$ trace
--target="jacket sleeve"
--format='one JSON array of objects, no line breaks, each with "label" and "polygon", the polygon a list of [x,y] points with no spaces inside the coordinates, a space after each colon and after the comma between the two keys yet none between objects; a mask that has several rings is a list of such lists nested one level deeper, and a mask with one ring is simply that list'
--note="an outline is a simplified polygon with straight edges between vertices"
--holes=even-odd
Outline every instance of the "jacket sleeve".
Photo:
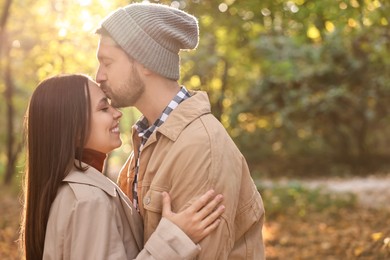
[{"label": "jacket sleeve", "polygon": [[164,218],[162,218],[156,230],[155,231],[146,243],[144,248],[139,254],[136,259],[138,260],[155,259],[161,260],[168,259],[172,260],[187,259],[191,259],[195,257],[200,251],[200,246],[194,244],[192,240],[178,227],[168,220]]},{"label": "jacket sleeve", "polygon": [[228,138],[214,138],[217,134],[212,137],[202,129],[192,129],[190,138],[187,134],[186,140],[176,142],[176,149],[171,149],[172,154],[169,156],[175,160],[165,160],[159,170],[163,173],[169,173],[171,186],[169,192],[171,194],[172,204],[174,211],[178,212],[184,209],[208,190],[212,188],[218,193],[222,193],[224,196],[225,211],[221,217],[221,222],[217,228],[208,236],[199,243],[202,249],[198,257],[200,259],[227,259],[232,250],[236,238],[235,229],[235,221],[239,200],[241,182],[242,164],[242,160],[234,146]]}]

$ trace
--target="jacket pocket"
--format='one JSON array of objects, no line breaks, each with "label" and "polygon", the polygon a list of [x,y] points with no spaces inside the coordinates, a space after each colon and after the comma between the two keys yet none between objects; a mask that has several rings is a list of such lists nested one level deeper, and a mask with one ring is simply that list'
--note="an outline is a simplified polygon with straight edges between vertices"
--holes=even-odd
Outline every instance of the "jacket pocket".
[{"label": "jacket pocket", "polygon": [[241,209],[237,213],[235,220],[235,239],[237,240],[241,238],[254,224],[262,220],[264,213],[264,208],[262,200],[260,194],[256,191],[250,199],[248,203]]},{"label": "jacket pocket", "polygon": [[229,259],[261,260],[265,259],[264,254],[264,244],[262,236],[262,229],[264,218],[264,209],[262,200],[260,194],[256,191],[253,195],[248,204],[243,207],[237,215],[235,221],[235,239],[234,246],[229,255]]},{"label": "jacket pocket", "polygon": [[143,200],[142,202],[145,210],[161,214],[162,212],[162,191],[152,190],[154,189],[149,189],[143,198]]},{"label": "jacket pocket", "polygon": [[156,229],[160,221],[162,212],[162,191],[155,190],[151,188],[145,193],[145,195],[142,200],[143,207],[144,233],[144,241],[145,243]]}]

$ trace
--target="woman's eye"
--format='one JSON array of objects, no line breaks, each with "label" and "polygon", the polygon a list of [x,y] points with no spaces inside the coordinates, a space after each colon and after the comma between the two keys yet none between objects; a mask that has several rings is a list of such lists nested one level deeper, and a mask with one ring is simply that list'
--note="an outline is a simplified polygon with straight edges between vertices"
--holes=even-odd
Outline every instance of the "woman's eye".
[{"label": "woman's eye", "polygon": [[109,107],[105,107],[101,109],[101,110],[105,112],[108,111]]}]

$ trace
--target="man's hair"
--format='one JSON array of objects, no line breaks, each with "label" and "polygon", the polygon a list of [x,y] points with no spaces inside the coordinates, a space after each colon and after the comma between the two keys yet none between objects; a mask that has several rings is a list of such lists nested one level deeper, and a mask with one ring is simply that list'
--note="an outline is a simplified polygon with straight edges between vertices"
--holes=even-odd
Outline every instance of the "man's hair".
[{"label": "man's hair", "polygon": [[101,36],[107,36],[111,37],[108,31],[103,27],[100,27],[95,30],[95,34],[97,34]]}]

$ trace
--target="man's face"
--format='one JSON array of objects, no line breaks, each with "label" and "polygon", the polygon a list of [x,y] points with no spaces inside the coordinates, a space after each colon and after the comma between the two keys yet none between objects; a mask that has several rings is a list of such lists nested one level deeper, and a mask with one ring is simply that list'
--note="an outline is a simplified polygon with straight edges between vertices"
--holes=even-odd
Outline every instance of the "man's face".
[{"label": "man's face", "polygon": [[97,52],[97,56],[99,63],[99,67],[96,76],[96,80],[102,89],[111,101],[112,106],[119,107],[137,106],[137,103],[144,92],[145,86],[141,78],[137,69],[137,62],[130,59],[128,55],[108,36],[101,36]]}]

